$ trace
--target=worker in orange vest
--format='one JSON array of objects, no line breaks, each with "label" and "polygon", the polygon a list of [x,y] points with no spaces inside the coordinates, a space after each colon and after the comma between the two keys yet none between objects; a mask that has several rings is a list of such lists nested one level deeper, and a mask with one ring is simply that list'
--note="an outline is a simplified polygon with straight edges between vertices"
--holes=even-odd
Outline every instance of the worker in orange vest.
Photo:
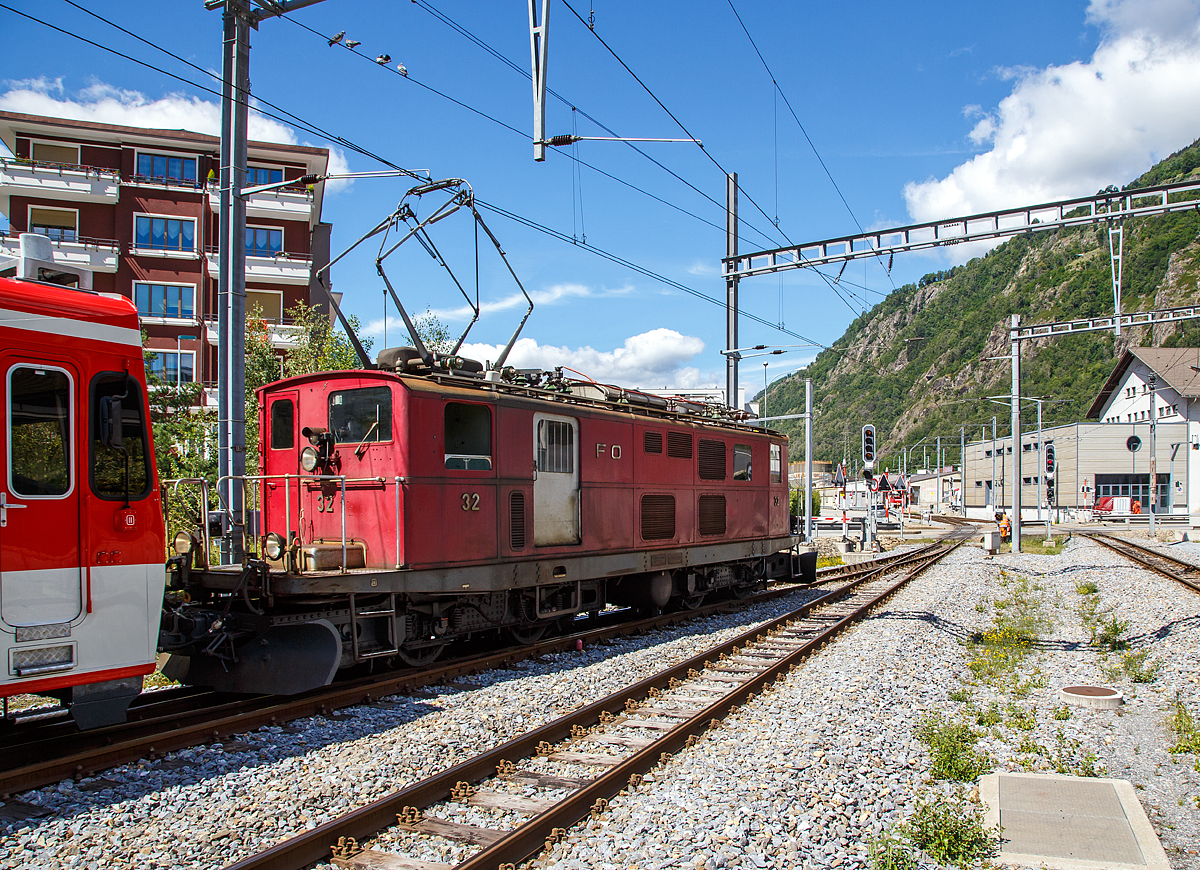
[{"label": "worker in orange vest", "polygon": [[999,525],[1002,542],[1011,542],[1011,522],[1006,513],[1001,519]]}]

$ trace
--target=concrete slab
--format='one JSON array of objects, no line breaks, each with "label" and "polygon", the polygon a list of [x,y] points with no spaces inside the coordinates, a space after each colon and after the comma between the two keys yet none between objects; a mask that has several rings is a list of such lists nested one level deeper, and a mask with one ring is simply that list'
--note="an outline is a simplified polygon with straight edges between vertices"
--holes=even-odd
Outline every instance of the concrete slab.
[{"label": "concrete slab", "polygon": [[1003,827],[999,864],[1033,865],[1054,870],[1170,870],[1169,862],[1130,782],[1122,780],[1037,774],[1004,773],[988,775],[980,779],[980,795],[987,808],[986,823]]}]

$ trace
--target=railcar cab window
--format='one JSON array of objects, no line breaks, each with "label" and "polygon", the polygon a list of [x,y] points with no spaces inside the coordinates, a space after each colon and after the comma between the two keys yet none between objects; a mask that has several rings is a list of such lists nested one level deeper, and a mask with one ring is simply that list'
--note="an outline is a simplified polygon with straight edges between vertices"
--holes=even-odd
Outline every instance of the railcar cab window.
[{"label": "railcar cab window", "polygon": [[[90,407],[90,472],[92,489],[98,497],[111,500],[125,499],[127,491],[130,499],[144,498],[150,492],[149,445],[146,433],[143,395],[139,383],[120,372],[104,372],[92,379]],[[105,437],[105,424],[113,428],[117,437]],[[129,472],[128,490],[125,479],[127,463]]]},{"label": "railcar cab window", "polygon": [[392,440],[392,395],[389,387],[380,386],[337,391],[329,394],[328,427],[338,444],[359,444]]},{"label": "railcar cab window", "polygon": [[73,382],[68,373],[60,369],[30,366],[14,366],[8,373],[8,484],[13,495],[36,498],[61,498],[72,491],[72,430]]},{"label": "railcar cab window", "polygon": [[749,481],[752,479],[752,451],[750,445],[738,444],[734,444],[733,459],[734,468],[733,479]]},{"label": "railcar cab window", "polygon": [[769,455],[769,474],[771,483],[778,483],[782,482],[782,474],[781,445],[771,443]]},{"label": "railcar cab window", "polygon": [[445,469],[488,471],[492,469],[492,446],[491,413],[489,406],[452,402],[445,405],[444,420]]}]

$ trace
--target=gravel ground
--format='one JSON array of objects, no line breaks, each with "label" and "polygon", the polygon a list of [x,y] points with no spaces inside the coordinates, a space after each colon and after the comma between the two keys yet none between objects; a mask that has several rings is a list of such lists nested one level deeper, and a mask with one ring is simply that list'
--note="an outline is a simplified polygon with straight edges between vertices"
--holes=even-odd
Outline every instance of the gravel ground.
[{"label": "gravel ground", "polygon": [[[1023,713],[1005,713],[978,743],[1002,770],[1048,770],[1053,757],[1080,768],[1094,752],[1097,771],[1132,780],[1175,868],[1199,869],[1200,813],[1193,799],[1200,793],[1200,779],[1191,756],[1172,757],[1164,721],[1177,690],[1196,712],[1200,703],[1196,653],[1200,643],[1200,596],[1129,564],[1099,546],[1077,540],[1059,557],[1024,555],[988,558],[977,548],[964,548],[890,601],[890,606],[831,645],[782,685],[750,704],[690,750],[678,754],[646,783],[615,800],[600,820],[574,829],[570,840],[532,863],[538,868],[865,867],[869,842],[910,815],[918,793],[928,785],[929,756],[914,735],[919,721],[930,712],[964,718],[966,702],[950,701],[950,692],[967,689],[973,709],[984,711],[993,700]],[[990,622],[990,601],[1012,590],[1000,585],[1002,569],[1030,576],[1054,625],[1021,669],[1027,695],[1018,699],[986,684],[972,685],[963,640]],[[1129,701],[1119,714],[1071,708],[1069,720],[1055,719],[1059,686],[1109,681],[1103,668],[1113,666],[1085,644],[1087,634],[1077,611],[1077,583],[1096,581],[1102,601],[1128,622],[1132,643],[1163,663],[1156,680],[1149,684],[1118,683]],[[1019,748],[1039,744],[1051,758]]]},{"label": "gravel ground", "polygon": [[16,795],[19,800],[51,809],[51,816],[15,824],[0,823],[0,868],[208,868],[222,866],[410,784],[659,671],[665,664],[681,661],[800,605],[817,592],[803,591],[735,614],[711,617],[671,629],[620,639],[455,681],[480,686],[474,690],[445,689],[430,699],[397,696],[389,703],[351,708],[329,717],[316,717],[240,736],[238,742],[197,747],[168,756],[164,761],[140,763],[104,772],[101,776]]},{"label": "gravel ground", "polygon": [[[639,787],[616,798],[600,819],[573,828],[570,838],[532,863],[537,868],[789,868],[866,866],[868,843],[909,816],[919,794],[930,787],[930,758],[914,731],[927,713],[972,721],[996,702],[996,722],[982,727],[979,745],[1002,770],[1048,770],[1055,761],[1079,772],[1087,766],[1133,782],[1175,869],[1200,870],[1200,777],[1192,755],[1172,756],[1165,720],[1177,695],[1200,714],[1200,597],[1091,543],[1076,538],[1060,556],[986,556],[976,547],[963,547],[789,677],[652,773]],[[173,771],[149,762],[104,773],[114,788],[87,793],[71,782],[19,796],[54,810],[51,817],[0,830],[0,867],[217,867],[423,777],[590,701],[795,605],[795,598],[730,616],[469,678],[481,688],[354,710],[348,718],[304,720],[296,733],[260,732],[243,737],[261,747],[250,752],[204,747],[173,755],[196,766]],[[1018,574],[1027,577],[1052,624],[1020,669],[1016,685],[977,681],[968,669],[965,639],[988,626],[998,597],[1011,596]],[[1128,640],[1161,664],[1155,681],[1137,685],[1112,672],[1120,655],[1103,656],[1088,645],[1076,586],[1090,580],[1098,585],[1100,603],[1128,622]],[[1077,683],[1115,683],[1128,697],[1119,713],[1070,708],[1070,718],[1055,718],[1058,687]],[[384,849],[403,843],[411,856],[448,862],[463,856],[459,848],[393,832],[380,841]],[[506,828],[517,824],[517,815],[451,806],[433,812],[461,821]],[[592,771],[537,762],[566,776]]]}]

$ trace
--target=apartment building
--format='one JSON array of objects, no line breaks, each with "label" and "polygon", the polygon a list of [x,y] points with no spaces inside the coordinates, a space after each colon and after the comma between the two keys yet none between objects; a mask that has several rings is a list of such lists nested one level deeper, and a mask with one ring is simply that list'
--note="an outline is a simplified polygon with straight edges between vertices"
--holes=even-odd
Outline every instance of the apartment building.
[{"label": "apartment building", "polygon": [[[16,256],[20,232],[47,235],[53,244],[55,262],[91,269],[95,291],[123,294],[136,303],[158,373],[171,382],[204,382],[207,402],[215,403],[218,288],[219,138],[182,130],[144,129],[0,111],[0,138],[13,156],[0,157],[0,211],[9,218],[9,230],[0,237],[0,256]],[[295,344],[295,335],[285,311],[301,300],[325,309],[325,297],[314,281],[314,273],[328,263],[331,225],[321,221],[323,183],[309,189],[295,184],[250,195],[247,200],[246,259],[247,311],[257,306],[269,324],[272,342],[280,355]],[[271,184],[327,172],[328,149],[251,141],[248,186]]]}]

